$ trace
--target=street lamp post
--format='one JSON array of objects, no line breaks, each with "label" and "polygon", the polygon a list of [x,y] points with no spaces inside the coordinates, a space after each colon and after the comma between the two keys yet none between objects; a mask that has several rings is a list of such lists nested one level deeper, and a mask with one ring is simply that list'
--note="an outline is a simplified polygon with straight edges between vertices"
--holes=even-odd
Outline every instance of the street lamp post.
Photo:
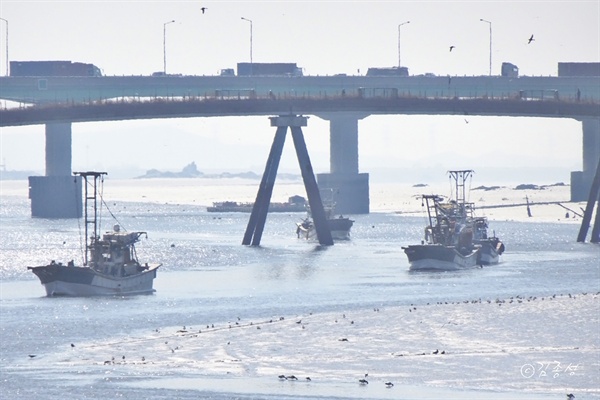
[{"label": "street lamp post", "polygon": [[5,19],[0,17],[0,20],[4,21],[6,25],[5,35],[5,39],[6,43],[5,42],[6,60],[6,76],[9,76],[9,56],[8,43],[9,45],[8,36],[8,20]]},{"label": "street lamp post", "polygon": [[398,63],[398,67],[401,67],[401,26],[402,26],[411,22],[409,20],[398,25],[398,58],[399,62]]},{"label": "street lamp post", "polygon": [[491,76],[492,66],[492,24],[491,22],[484,19],[480,19],[481,22],[485,22],[489,24],[489,76]]},{"label": "street lamp post", "polygon": [[253,44],[253,25],[252,20],[242,17],[240,18],[250,23],[250,74],[252,77],[253,73],[253,55],[252,57],[253,50],[252,52]]},{"label": "street lamp post", "polygon": [[167,71],[166,66],[167,61],[166,56],[166,27],[167,25],[175,22],[175,20],[170,20],[172,21],[165,22],[163,25],[163,72],[166,76]]}]

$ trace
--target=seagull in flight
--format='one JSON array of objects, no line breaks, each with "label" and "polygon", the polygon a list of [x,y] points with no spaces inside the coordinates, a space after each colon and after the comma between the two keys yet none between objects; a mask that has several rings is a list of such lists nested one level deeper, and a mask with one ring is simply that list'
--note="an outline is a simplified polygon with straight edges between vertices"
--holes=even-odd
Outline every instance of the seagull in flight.
[{"label": "seagull in flight", "polygon": [[202,14],[204,14],[207,9],[207,7],[201,7]]},{"label": "seagull in flight", "polygon": [[528,43],[529,44],[533,41],[535,40],[534,37],[533,33],[528,40],[527,44]]},{"label": "seagull in flight", "polygon": [[452,46],[449,47],[449,51],[452,52],[452,50],[456,47],[452,45]]}]

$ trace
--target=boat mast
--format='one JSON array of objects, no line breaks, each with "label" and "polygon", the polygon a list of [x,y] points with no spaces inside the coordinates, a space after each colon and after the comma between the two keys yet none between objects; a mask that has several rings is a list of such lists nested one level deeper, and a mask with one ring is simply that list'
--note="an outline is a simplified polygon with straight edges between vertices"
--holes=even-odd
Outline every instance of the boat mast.
[{"label": "boat mast", "polygon": [[454,171],[448,171],[448,173],[454,180],[455,185],[455,189],[454,198],[458,204],[465,204],[466,202],[465,183],[467,179],[471,176],[474,171],[472,170],[456,170]]},{"label": "boat mast", "polygon": [[[108,174],[105,172],[97,172],[89,171],[87,172],[74,172],[74,174],[83,177],[85,183],[84,212],[85,226],[86,248],[84,264],[86,267],[90,260],[88,259],[90,251],[99,237],[98,233],[97,216],[97,190],[98,178]],[[93,182],[91,185],[93,189],[93,193],[90,196],[89,191],[89,185],[88,177],[93,177]],[[91,220],[88,215],[89,209],[89,202],[91,201],[93,208],[93,217]],[[88,226],[93,224],[93,235],[90,239],[88,235]]]}]

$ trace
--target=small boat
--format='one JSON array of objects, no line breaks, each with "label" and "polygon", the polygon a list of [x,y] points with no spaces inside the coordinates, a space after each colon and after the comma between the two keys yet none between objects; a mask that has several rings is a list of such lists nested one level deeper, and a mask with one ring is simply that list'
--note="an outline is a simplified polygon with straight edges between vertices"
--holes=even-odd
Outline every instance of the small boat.
[{"label": "small boat", "polygon": [[425,229],[425,237],[419,245],[411,245],[402,248],[409,260],[411,270],[431,269],[446,270],[452,270],[468,268],[485,265],[498,264],[500,255],[504,252],[505,247],[501,240],[494,235],[489,237],[487,232],[488,224],[486,217],[473,217],[474,204],[466,202],[465,195],[465,182],[472,174],[473,170],[448,171],[454,180],[455,186],[455,200],[444,203],[443,198],[437,195],[422,195],[423,199],[427,205],[428,225]]},{"label": "small boat", "polygon": [[479,261],[481,265],[489,265],[498,264],[501,256],[505,250],[505,246],[501,240],[493,234],[492,236],[488,236],[487,230],[488,226],[487,218],[483,217],[475,217],[473,220],[473,227],[474,235],[473,242],[477,245],[481,246],[480,253],[480,257]]},{"label": "small boat", "polygon": [[[306,199],[301,196],[293,196],[288,199],[288,202],[271,202],[269,206],[269,212],[301,212],[306,211]],[[212,206],[206,208],[208,212],[242,212],[251,213],[254,205],[254,203],[249,202],[241,203],[243,202],[226,201],[221,202],[214,202]]]},{"label": "small boat", "polygon": [[[332,238],[335,240],[350,240],[350,232],[353,225],[354,221],[349,218],[342,215],[334,216],[333,211],[333,207],[327,207],[325,211],[327,219],[327,223],[331,232]],[[308,216],[300,222],[298,222],[296,232],[298,238],[311,239],[316,237],[316,230],[309,211]]]},{"label": "small boat", "polygon": [[331,231],[332,237],[335,240],[350,240],[350,232],[354,222],[355,221],[341,215],[340,215],[335,218],[328,218],[327,222]]},{"label": "small boat", "polygon": [[316,230],[313,222],[310,217],[307,217],[300,222],[296,223],[297,227],[296,232],[298,238],[311,239],[316,237]]},{"label": "small boat", "polygon": [[[104,233],[101,238],[98,234],[97,199],[97,180],[102,177],[106,172],[74,172],[83,177],[85,188],[85,226],[86,246],[85,259],[82,266],[75,266],[73,259],[66,264],[52,260],[49,264],[42,266],[28,267],[40,280],[45,289],[48,296],[84,296],[107,295],[130,295],[154,293],[153,282],[160,264],[140,263],[134,246],[146,232],[122,232],[120,225],[114,225],[112,231]],[[93,195],[88,196],[88,186],[92,187]],[[93,227],[91,236],[88,235],[88,225]],[[88,211],[93,211],[93,218],[88,218]],[[89,178],[93,178],[93,183],[88,182]]]}]

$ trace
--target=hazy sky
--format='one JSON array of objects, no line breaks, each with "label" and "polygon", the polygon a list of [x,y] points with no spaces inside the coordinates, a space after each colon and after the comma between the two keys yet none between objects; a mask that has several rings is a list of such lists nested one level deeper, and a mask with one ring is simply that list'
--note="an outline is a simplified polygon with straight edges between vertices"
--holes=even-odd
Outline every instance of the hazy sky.
[{"label": "hazy sky", "polygon": [[[253,20],[253,62],[296,62],[309,75],[364,74],[369,66],[393,66],[398,64],[398,24],[411,21],[401,27],[401,61],[413,74],[434,73],[438,75],[487,75],[489,71],[489,24],[480,20],[492,21],[492,74],[499,74],[502,61],[516,63],[522,75],[557,75],[557,62],[600,62],[600,1],[364,1],[53,1],[1,0],[0,17],[9,21],[9,60],[67,60],[92,63],[100,67],[105,75],[146,75],[163,69],[163,23],[177,21],[166,26],[167,71],[173,74],[210,75],[250,60],[250,23],[240,17]],[[569,170],[581,168],[581,127],[577,121],[549,119],[472,117],[467,125],[462,117],[401,116],[397,117],[370,117],[359,122],[360,168],[362,172],[440,164],[441,171],[457,167],[545,167],[563,170],[561,177],[548,176],[548,181],[567,179]],[[266,117],[245,118],[205,118],[107,123],[73,124],[73,169],[179,169],[193,160],[201,170],[262,170],[274,132]],[[44,126],[3,128],[0,137],[1,162],[10,170],[44,170]],[[328,172],[328,124],[313,116],[304,131],[316,171]],[[0,73],[5,74],[6,24],[0,20]],[[297,164],[288,142],[281,168],[295,170]],[[535,40],[530,46],[526,42],[533,33]]]}]

